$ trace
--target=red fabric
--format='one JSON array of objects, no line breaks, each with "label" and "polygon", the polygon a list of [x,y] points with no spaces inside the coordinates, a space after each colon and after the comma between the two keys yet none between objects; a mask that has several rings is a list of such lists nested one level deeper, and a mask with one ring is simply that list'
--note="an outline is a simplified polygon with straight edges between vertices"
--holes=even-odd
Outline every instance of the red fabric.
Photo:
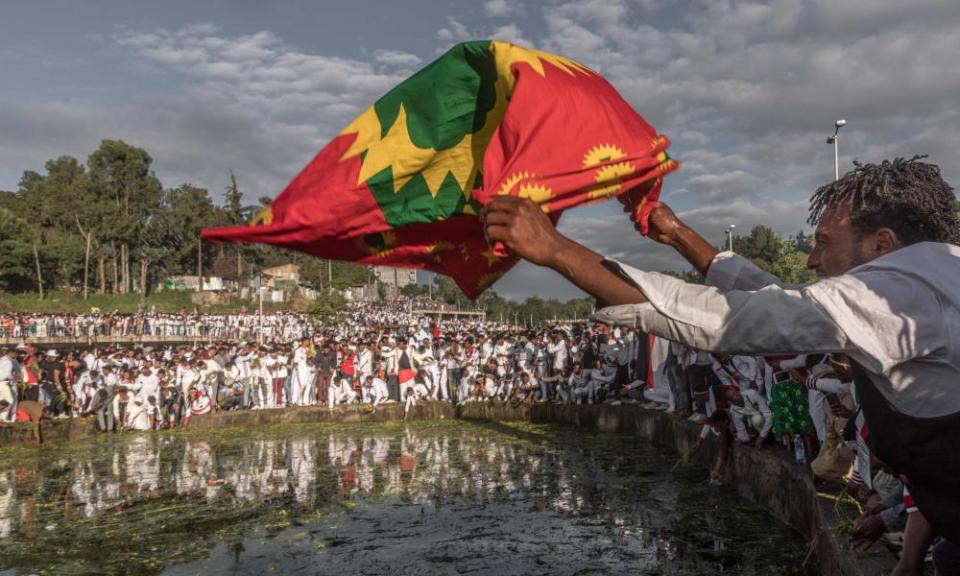
[{"label": "red fabric", "polygon": [[401,369],[398,373],[398,381],[402,384],[412,380],[415,378],[415,371],[411,369]]},{"label": "red fabric", "polygon": [[340,368],[342,373],[347,376],[353,376],[355,371],[355,364],[356,354],[350,354],[342,363]]},{"label": "red fabric", "polygon": [[27,422],[32,421],[30,417],[25,411],[18,409],[16,413],[16,422]]},{"label": "red fabric", "polygon": [[[659,194],[663,175],[679,167],[664,154],[670,143],[629,106],[604,78],[590,71],[569,72],[543,60],[543,74],[519,60],[509,65],[516,82],[505,112],[482,158],[482,183],[470,193],[471,200],[483,206],[498,194],[533,196],[556,223],[564,209],[629,192],[642,227]],[[391,228],[367,182],[358,183],[363,155],[349,156],[348,151],[358,135],[347,133],[336,136],[296,177],[272,203],[267,222],[249,226],[208,229],[201,234],[208,240],[273,244],[321,257],[377,265],[426,269],[450,276],[468,297],[475,298],[516,264],[518,259],[488,247],[478,215],[469,213],[456,214],[446,219]],[[602,186],[595,184],[601,170],[628,166],[629,177]],[[586,160],[592,150],[609,146],[620,151],[615,160]],[[546,195],[531,193],[531,186],[549,190]]]}]

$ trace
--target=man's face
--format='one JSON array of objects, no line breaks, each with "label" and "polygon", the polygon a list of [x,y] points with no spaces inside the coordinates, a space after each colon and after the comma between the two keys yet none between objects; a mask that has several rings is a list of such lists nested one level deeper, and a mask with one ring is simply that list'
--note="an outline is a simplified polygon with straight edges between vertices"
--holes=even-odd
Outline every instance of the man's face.
[{"label": "man's face", "polygon": [[872,259],[864,253],[864,239],[854,228],[850,219],[849,210],[845,204],[825,211],[816,231],[814,248],[808,256],[807,267],[816,271],[818,277],[823,278],[840,275]]}]

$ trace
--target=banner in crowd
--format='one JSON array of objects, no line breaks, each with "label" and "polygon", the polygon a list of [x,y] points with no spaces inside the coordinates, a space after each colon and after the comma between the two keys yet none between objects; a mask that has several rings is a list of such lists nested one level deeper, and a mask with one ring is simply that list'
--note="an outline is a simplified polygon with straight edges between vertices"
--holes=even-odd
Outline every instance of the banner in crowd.
[{"label": "banner in crowd", "polygon": [[321,257],[361,263],[426,269],[451,276],[467,296],[474,298],[516,263],[516,259],[487,245],[478,213],[494,195],[524,196],[536,202],[556,223],[564,209],[630,192],[637,220],[645,227],[648,211],[659,195],[663,175],[679,167],[666,153],[670,140],[660,135],[597,73],[567,58],[498,41],[478,41],[459,44],[387,93],[335,137],[249,226],[205,229],[202,237],[213,241],[269,243]]}]

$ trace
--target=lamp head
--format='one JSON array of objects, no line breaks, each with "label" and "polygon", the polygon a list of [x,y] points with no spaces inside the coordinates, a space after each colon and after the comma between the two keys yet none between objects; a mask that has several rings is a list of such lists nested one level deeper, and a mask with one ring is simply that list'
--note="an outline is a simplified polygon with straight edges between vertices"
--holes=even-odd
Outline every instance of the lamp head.
[{"label": "lamp head", "polygon": [[836,128],[840,128],[846,125],[846,120],[844,119],[840,119],[836,120],[835,125]]}]

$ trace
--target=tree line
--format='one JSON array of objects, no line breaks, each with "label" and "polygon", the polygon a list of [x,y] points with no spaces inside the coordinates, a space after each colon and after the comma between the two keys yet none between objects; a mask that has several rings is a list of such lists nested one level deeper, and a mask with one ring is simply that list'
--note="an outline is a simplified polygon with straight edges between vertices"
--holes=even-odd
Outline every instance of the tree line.
[{"label": "tree line", "polygon": [[318,287],[362,283],[367,279],[366,267],[340,262],[329,264],[307,256],[268,246],[226,245],[201,242],[200,232],[204,227],[234,225],[248,222],[271,201],[262,197],[256,205],[246,205],[234,174],[230,173],[220,203],[205,189],[186,183],[166,189],[152,169],[152,158],[147,151],[119,140],[104,140],[84,163],[68,155],[52,159],[45,163],[44,173],[25,171],[16,191],[0,191],[0,290],[11,293],[37,292],[42,299],[44,290],[56,289],[82,293],[127,294],[136,292],[145,297],[151,286],[168,277],[178,275],[220,276],[234,281],[248,278],[264,267],[294,262],[300,265],[304,280]]},{"label": "tree line", "polygon": [[[41,296],[51,289],[82,293],[147,295],[151,286],[172,275],[218,276],[239,281],[255,276],[261,268],[293,262],[299,265],[302,280],[320,290],[368,283],[372,280],[366,266],[343,262],[331,262],[269,246],[211,244],[200,240],[200,232],[204,227],[235,225],[251,221],[271,200],[261,197],[256,204],[244,204],[243,194],[232,171],[218,203],[207,189],[187,183],[166,189],[152,169],[153,159],[147,151],[119,140],[105,140],[84,162],[66,155],[46,161],[43,172],[25,171],[16,191],[0,191],[0,291],[11,293],[35,292]],[[468,301],[451,280],[437,275],[432,287],[416,286],[406,287],[408,295],[432,294],[446,304],[485,307],[490,317],[539,323],[588,315],[594,305],[591,299],[557,300],[533,297],[524,302],[513,302],[488,289],[475,304]],[[813,242],[803,232],[785,238],[766,226],[757,226],[747,235],[733,238],[734,250],[789,283],[798,284],[816,279],[804,265]],[[685,272],[678,275],[696,281],[694,272]]]}]

